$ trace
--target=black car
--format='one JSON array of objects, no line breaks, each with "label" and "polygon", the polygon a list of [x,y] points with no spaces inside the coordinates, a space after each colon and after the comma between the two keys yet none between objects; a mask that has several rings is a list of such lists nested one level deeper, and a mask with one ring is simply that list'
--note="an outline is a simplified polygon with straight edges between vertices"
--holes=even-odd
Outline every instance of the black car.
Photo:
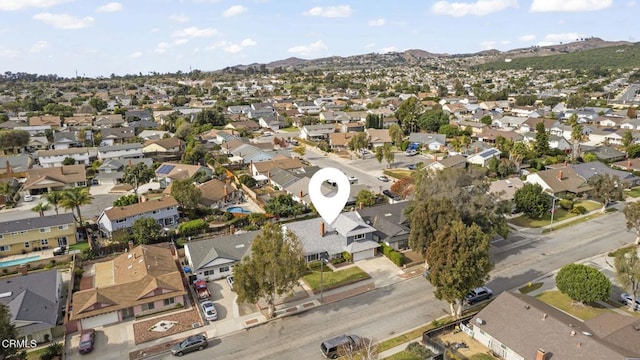
[{"label": "black car", "polygon": [[417,169],[417,165],[415,164],[410,164],[408,167],[409,170],[415,170]]},{"label": "black car", "polygon": [[395,194],[389,190],[385,190],[384,189],[383,194],[393,200],[397,201],[401,200],[401,197]]},{"label": "black car", "polygon": [[187,338],[181,342],[175,345],[171,349],[171,353],[176,356],[181,356],[187,353],[195,351],[199,351],[204,349],[208,347],[208,342],[206,337],[202,335],[195,335]]}]

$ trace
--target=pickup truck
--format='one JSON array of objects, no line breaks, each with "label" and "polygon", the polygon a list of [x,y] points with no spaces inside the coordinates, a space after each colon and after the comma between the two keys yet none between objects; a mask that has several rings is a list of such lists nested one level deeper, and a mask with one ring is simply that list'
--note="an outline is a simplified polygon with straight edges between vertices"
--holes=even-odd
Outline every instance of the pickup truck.
[{"label": "pickup truck", "polygon": [[208,288],[206,281],[202,280],[197,280],[194,282],[194,286],[198,299],[203,300],[203,299],[207,299],[211,297],[211,294]]}]

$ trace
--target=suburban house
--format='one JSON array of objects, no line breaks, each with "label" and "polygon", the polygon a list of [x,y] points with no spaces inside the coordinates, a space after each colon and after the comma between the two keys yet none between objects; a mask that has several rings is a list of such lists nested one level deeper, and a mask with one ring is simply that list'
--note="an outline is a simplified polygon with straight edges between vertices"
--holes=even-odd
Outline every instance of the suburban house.
[{"label": "suburban house", "polygon": [[355,133],[364,132],[365,130],[365,126],[363,123],[355,122],[350,122],[352,123],[348,123],[337,125],[337,127],[341,132],[346,133]]},{"label": "suburban house", "polygon": [[540,184],[544,191],[559,195],[566,193],[581,194],[591,190],[591,186],[588,185],[585,179],[581,176],[571,167],[564,167],[561,169],[553,169],[540,171],[527,175],[525,183]]},{"label": "suburban house", "polygon": [[144,146],[142,150],[143,153],[179,153],[184,151],[186,146],[184,141],[176,137],[171,137],[155,140],[148,140],[144,142]]},{"label": "suburban house", "polygon": [[74,216],[70,213],[64,213],[62,214],[22,219],[4,222],[0,222],[0,256],[5,256],[21,254],[25,251],[28,252],[40,249],[54,248],[60,246],[68,246],[76,243],[76,230]]},{"label": "suburban house", "polygon": [[149,121],[153,119],[153,117],[151,113],[147,110],[133,109],[135,110],[127,110],[125,113],[124,118],[125,118],[127,122],[145,121]]},{"label": "suburban house", "polygon": [[102,161],[115,158],[139,158],[143,157],[143,145],[138,143],[132,143],[128,144],[124,144],[109,146],[103,146],[98,148],[98,159]]},{"label": "suburban house", "polygon": [[499,159],[501,152],[498,148],[490,148],[485,150],[484,150],[477,153],[468,157],[467,160],[468,163],[479,165],[482,167],[487,167],[491,158],[495,158]]},{"label": "suburban house", "polygon": [[87,181],[85,167],[84,165],[64,165],[59,167],[41,168],[35,168],[27,171],[27,178],[23,185],[23,189],[30,194],[40,194],[76,187],[83,187],[87,186]]},{"label": "suburban house", "polygon": [[[622,316],[612,312],[603,314],[585,322],[580,321],[564,312],[533,297],[513,292],[504,292],[479,312],[469,323],[467,332],[476,340],[505,360],[523,360],[527,359],[546,360],[552,359],[575,360],[624,360],[640,357],[640,347],[636,341],[637,335],[638,321],[636,317]],[[527,326],[513,326],[515,320]]]},{"label": "suburban house", "polygon": [[86,271],[81,283],[90,285],[86,288],[82,288],[73,294],[73,310],[71,314],[71,319],[79,322],[81,330],[107,325],[145,315],[176,308],[180,304],[184,306],[186,293],[183,283],[181,273],[173,257],[172,250],[166,247],[150,245],[142,245],[134,248],[109,261],[94,263],[90,271]]},{"label": "suburban house", "polygon": [[260,125],[254,121],[249,120],[247,121],[240,121],[232,122],[228,124],[224,127],[225,129],[236,130],[236,131],[241,130],[246,130],[251,132],[259,129]]},{"label": "suburban house", "polygon": [[419,144],[433,151],[439,151],[446,146],[446,135],[442,134],[424,133],[411,133],[409,136],[409,142]]},{"label": "suburban house", "polygon": [[268,161],[273,159],[274,155],[261,149],[260,147],[249,144],[243,144],[230,151],[233,156],[238,158],[240,161],[244,163]]},{"label": "suburban house", "polygon": [[433,162],[425,166],[427,170],[436,171],[440,171],[449,168],[465,168],[466,166],[467,160],[464,156],[457,154],[453,155],[449,155],[440,159],[436,158]]},{"label": "suburban house", "polygon": [[60,128],[62,124],[62,120],[61,120],[60,116],[44,115],[46,116],[32,116],[28,118],[28,126],[50,126],[53,128]]},{"label": "suburban house", "polygon": [[317,115],[321,113],[322,108],[314,103],[315,102],[297,102],[293,104],[295,105],[294,106],[298,111],[298,113],[302,114],[313,115]]},{"label": "suburban house", "polygon": [[319,114],[319,119],[325,123],[347,123],[351,121],[351,117],[344,112],[342,111],[324,111]]},{"label": "suburban house", "polygon": [[77,133],[74,131],[66,131],[62,132],[53,132],[53,142],[52,149],[67,149],[71,147],[78,147],[80,143],[77,138]]},{"label": "suburban house", "polygon": [[98,183],[100,185],[115,185],[121,183],[125,168],[128,166],[133,166],[139,163],[142,163],[149,167],[153,166],[153,160],[150,158],[130,158],[126,159],[110,159],[103,162],[98,168],[94,178]]},{"label": "suburban house", "polygon": [[497,196],[499,201],[506,201],[513,200],[516,191],[524,186],[524,182],[518,177],[514,177],[512,178],[499,180],[491,182],[487,193],[493,194]]},{"label": "suburban house", "polygon": [[135,130],[131,128],[121,127],[115,128],[105,128],[100,130],[101,138],[101,142],[100,146],[112,146],[116,144],[122,144],[127,143],[128,140],[135,137]]},{"label": "suburban house", "polygon": [[9,156],[0,156],[0,174],[22,172],[24,172],[31,168],[33,163],[33,160],[30,155],[25,153]]},{"label": "suburban house", "polygon": [[155,174],[159,181],[162,188],[165,188],[171,181],[189,179],[198,172],[203,172],[208,175],[212,175],[213,171],[209,168],[205,166],[184,164],[168,162],[163,163],[156,169]]},{"label": "suburban house", "polygon": [[0,291],[3,295],[0,299],[0,303],[6,305],[10,312],[10,322],[15,325],[18,335],[28,340],[35,340],[39,343],[51,341],[53,337],[51,329],[57,326],[58,317],[63,288],[61,273],[55,269],[31,273],[25,275],[3,278],[0,282]]},{"label": "suburban house", "polygon": [[193,275],[199,280],[203,280],[210,281],[220,279],[233,274],[233,266],[245,257],[251,255],[251,244],[260,231],[252,231],[211,238],[187,243],[184,247],[185,253],[185,257]]},{"label": "suburban house", "polygon": [[100,128],[109,128],[117,126],[120,126],[124,124],[124,120],[121,114],[108,114],[106,115],[97,115],[94,122],[94,126]]},{"label": "suburban house", "polygon": [[217,209],[221,209],[230,204],[234,204],[242,202],[243,196],[243,192],[237,189],[233,183],[226,183],[217,179],[212,179],[196,186],[201,192],[199,204],[205,207]]},{"label": "suburban house", "polygon": [[356,210],[364,222],[375,229],[372,239],[377,242],[382,243],[397,250],[405,250],[410,248],[408,242],[410,230],[410,221],[405,214],[405,210],[408,204],[407,202],[399,202],[394,204],[388,204],[364,208]]},{"label": "suburban house", "polygon": [[349,212],[345,213],[341,213],[332,225],[325,224],[323,218],[318,218],[288,223],[283,226],[283,230],[290,230],[297,235],[302,244],[305,257],[307,262],[318,260],[325,255],[330,259],[342,257],[344,252],[348,252],[354,262],[360,260],[367,259],[375,256],[376,250],[379,246],[378,242],[373,240],[373,235],[376,230],[362,219],[358,213],[354,212]]},{"label": "suburban house", "polygon": [[179,217],[177,200],[170,196],[163,196],[163,197],[121,207],[113,207],[105,209],[99,217],[97,222],[99,229],[103,235],[110,238],[114,231],[121,229],[130,229],[137,219],[149,217],[154,219],[160,224],[162,228],[172,228],[177,226]]},{"label": "suburban house", "polygon": [[[572,164],[570,165],[576,172],[576,173],[587,181],[589,181],[593,176],[609,174],[612,177],[618,177],[624,185],[626,187],[632,187],[638,185],[640,182],[640,178],[626,171],[614,169],[598,161],[592,161],[594,162]],[[563,168],[561,167],[553,167],[556,168]]]},{"label": "suburban house", "polygon": [[145,141],[148,140],[157,140],[175,136],[174,135],[174,134],[168,131],[156,130],[152,129],[150,130],[144,130],[140,132],[137,136],[139,138]]},{"label": "suburban house", "polygon": [[250,166],[249,166],[252,176],[257,176],[262,175],[266,176],[269,172],[276,168],[287,170],[295,169],[304,167],[305,165],[300,159],[294,158],[295,159],[287,158],[274,158],[274,160],[255,163],[250,163]]},{"label": "suburban house", "polygon": [[300,132],[300,137],[301,139],[317,141],[323,140],[327,140],[331,134],[335,132],[335,126],[332,124],[319,124],[317,125],[307,125],[303,126]]},{"label": "suburban house", "polygon": [[331,149],[336,150],[344,150],[348,149],[349,143],[355,134],[353,133],[331,133],[329,138],[329,142]]},{"label": "suburban house", "polygon": [[76,115],[69,117],[64,117],[63,121],[65,127],[91,127],[93,124],[93,115],[87,114],[85,115]]},{"label": "suburban house", "polygon": [[[611,164],[612,167],[617,169],[624,170],[628,172],[633,171],[640,171],[640,158],[632,158],[634,159],[629,159],[616,162]],[[0,166],[2,166],[1,161],[0,159]],[[0,169],[0,174],[2,171],[0,167]]]},{"label": "suburban house", "polygon": [[97,156],[96,148],[68,148],[70,149],[50,150],[42,150],[38,151],[36,156],[39,162],[42,167],[57,167],[62,166],[65,159],[68,158],[72,158],[78,164],[83,164],[87,166],[91,165],[91,159]]},{"label": "suburban house", "polygon": [[39,150],[45,150],[49,149],[49,142],[46,136],[32,136],[29,138],[29,142],[26,148],[29,153],[32,153]]},{"label": "suburban house", "polygon": [[391,144],[392,140],[388,129],[375,129],[371,128],[366,130],[367,134],[368,134],[369,142],[373,148],[379,147],[385,144]]}]

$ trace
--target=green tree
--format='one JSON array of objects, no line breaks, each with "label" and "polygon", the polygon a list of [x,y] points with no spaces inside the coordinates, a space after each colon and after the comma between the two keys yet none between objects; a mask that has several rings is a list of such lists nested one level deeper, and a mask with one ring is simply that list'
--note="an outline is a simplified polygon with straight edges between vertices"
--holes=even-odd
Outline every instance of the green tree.
[{"label": "green tree", "polygon": [[519,171],[523,160],[527,157],[528,151],[526,144],[519,142],[514,142],[509,151],[509,157],[514,163],[516,167],[516,171]]},{"label": "green tree", "polygon": [[[0,304],[0,339],[20,339],[21,337],[20,332],[16,328],[12,320],[12,316],[8,306],[4,304]],[[26,351],[25,351],[13,346],[0,346],[0,359],[12,359],[10,360],[26,359]]]},{"label": "green tree", "polygon": [[382,146],[379,146],[375,148],[375,157],[378,162],[381,163],[384,158],[384,150]]},{"label": "green tree", "polygon": [[63,160],[62,164],[66,166],[70,165],[74,165],[76,164],[76,160],[74,158],[70,157],[67,157]]},{"label": "green tree", "polygon": [[182,180],[176,180],[172,181],[171,186],[171,194],[176,200],[182,208],[187,209],[193,209],[197,208],[202,195],[201,190],[196,187],[190,179],[186,179]]},{"label": "green tree", "polygon": [[409,245],[412,250],[422,255],[423,258],[426,258],[427,251],[430,245],[434,240],[437,233],[448,225],[460,219],[459,215],[455,210],[452,201],[446,198],[434,197],[430,197],[422,201],[413,203],[413,207],[410,213],[411,225],[411,231],[409,235]]},{"label": "green tree", "polygon": [[108,106],[107,102],[102,99],[98,98],[93,98],[89,99],[89,104],[96,112],[100,112],[107,108]]},{"label": "green tree", "polygon": [[113,202],[113,206],[117,207],[121,207],[130,205],[138,203],[138,197],[134,194],[130,194],[128,195],[124,195],[120,197]]},{"label": "green tree", "polygon": [[51,206],[52,204],[57,216],[59,213],[59,206],[62,199],[62,192],[60,191],[52,191],[45,194],[44,197]]},{"label": "green tree", "polygon": [[618,176],[610,176],[608,173],[603,175],[599,174],[591,177],[588,182],[592,187],[590,193],[591,197],[597,201],[603,204],[601,211],[604,213],[608,204],[612,201],[620,201],[624,199],[623,185]]},{"label": "green tree", "polygon": [[517,212],[522,212],[529,217],[537,219],[542,218],[551,206],[552,202],[552,199],[550,195],[545,193],[541,185],[528,183],[521,188],[516,190],[514,194],[514,201]]},{"label": "green tree", "polygon": [[244,174],[239,177],[239,182],[244,185],[250,188],[251,188],[255,187],[257,182],[256,181],[254,178],[247,174]]},{"label": "green tree", "polygon": [[583,96],[580,94],[572,94],[567,97],[566,106],[570,109],[576,109],[583,108],[587,103],[587,99]]},{"label": "green tree", "polygon": [[233,269],[234,275],[234,287],[238,295],[239,302],[256,303],[260,298],[264,299],[268,306],[268,317],[275,317],[275,298],[290,291],[297,285],[300,278],[305,273],[305,259],[301,243],[295,234],[290,230],[284,231],[280,224],[266,223],[261,232],[253,241],[251,248],[251,256],[247,256]]},{"label": "green tree", "polygon": [[390,168],[395,158],[395,154],[394,154],[392,145],[388,143],[385,143],[382,147],[382,149],[385,161],[387,162]]},{"label": "green tree", "polygon": [[123,182],[132,186],[135,195],[138,196],[138,190],[141,185],[149,183],[150,180],[155,177],[155,173],[153,169],[144,164],[145,163],[140,162],[130,166],[126,166],[122,178]]},{"label": "green tree", "polygon": [[628,118],[632,119],[636,119],[637,117],[637,107],[631,106],[627,109],[627,113],[626,114]]},{"label": "green tree", "polygon": [[43,217],[44,216],[44,212],[50,210],[51,208],[49,204],[40,202],[30,210],[38,213],[40,217]]},{"label": "green tree", "polygon": [[137,245],[149,244],[152,240],[156,239],[160,236],[161,226],[154,218],[150,217],[143,217],[145,218],[140,218],[135,221],[132,226],[132,235]]},{"label": "green tree", "polygon": [[488,126],[491,126],[492,122],[492,118],[491,115],[484,115],[480,120],[480,122]]},{"label": "green tree", "polygon": [[640,244],[640,203],[636,202],[629,202],[624,206],[623,211],[626,221],[626,226],[627,230],[634,230],[636,234],[636,238],[635,243],[636,245]]},{"label": "green tree", "polygon": [[301,143],[300,145],[293,147],[292,151],[300,156],[300,157],[304,157],[304,156],[306,153],[306,145]]},{"label": "green tree", "polygon": [[548,154],[550,149],[549,146],[549,135],[547,134],[543,121],[536,124],[535,148],[536,153],[540,157],[544,156]]},{"label": "green tree", "polygon": [[628,304],[631,311],[636,311],[636,306],[637,292],[640,287],[640,260],[638,257],[637,249],[634,247],[625,249],[627,250],[618,252],[614,260],[614,267],[616,271],[616,277],[621,286],[631,295],[631,302]]},{"label": "green tree", "polygon": [[435,132],[439,131],[442,126],[449,124],[449,117],[438,105],[432,109],[427,111],[419,117],[418,122],[420,129],[430,132]]},{"label": "green tree", "polygon": [[368,190],[364,189],[363,189],[359,191],[357,195],[356,202],[359,206],[372,206],[376,204],[376,197],[374,193]]},{"label": "green tree", "polygon": [[636,158],[640,157],[640,144],[632,144],[626,148],[626,150],[628,158]]},{"label": "green tree", "polygon": [[430,270],[428,278],[432,285],[436,288],[435,295],[437,299],[447,301],[450,305],[451,315],[457,317],[462,316],[462,301],[467,293],[475,288],[485,284],[493,267],[489,250],[490,246],[490,237],[478,226],[474,224],[468,226],[459,220],[447,225],[436,233],[433,241],[428,248],[426,258]]},{"label": "green tree", "polygon": [[583,155],[582,158],[584,162],[590,162],[597,161],[597,157],[594,153],[588,152]]},{"label": "green tree", "polygon": [[579,157],[580,142],[582,138],[583,129],[582,125],[578,123],[578,116],[574,112],[569,119],[569,124],[572,130],[571,133],[572,150],[571,157],[573,164],[577,161],[578,155]]},{"label": "green tree", "polygon": [[364,132],[361,132],[354,134],[349,141],[348,145],[349,149],[353,151],[358,152],[362,149],[363,149],[367,148],[368,144],[368,137],[366,133]]},{"label": "green tree", "polygon": [[292,195],[290,194],[282,194],[270,199],[267,203],[265,207],[266,212],[275,216],[284,217],[293,216],[302,213],[303,205],[293,200]]},{"label": "green tree", "polygon": [[60,206],[65,209],[75,210],[77,215],[76,221],[78,221],[80,227],[84,226],[84,225],[81,213],[80,206],[85,205],[91,204],[93,200],[88,188],[78,187],[63,190],[62,195],[60,202]]},{"label": "green tree", "polygon": [[30,139],[30,135],[28,131],[22,130],[0,130],[0,148],[3,152],[3,153],[7,150],[11,150],[13,153],[17,149],[23,148],[27,146]]},{"label": "green tree", "polygon": [[389,126],[388,132],[393,144],[397,146],[402,142],[403,136],[403,132],[401,128],[398,124],[391,124],[393,125]]},{"label": "green tree", "polygon": [[398,119],[405,130],[405,132],[415,132],[417,129],[417,123],[418,119],[424,111],[423,107],[419,100],[415,97],[411,97],[402,102],[398,108],[396,114],[396,118]]},{"label": "green tree", "polygon": [[206,163],[205,158],[207,151],[203,144],[195,141],[192,141],[187,144],[185,151],[182,156],[181,161],[184,164],[202,164]]},{"label": "green tree", "polygon": [[609,280],[603,273],[592,267],[581,264],[570,264],[562,267],[555,278],[557,287],[560,292],[567,295],[572,299],[581,303],[592,303],[598,301],[604,301],[610,298],[611,292],[611,284]]}]

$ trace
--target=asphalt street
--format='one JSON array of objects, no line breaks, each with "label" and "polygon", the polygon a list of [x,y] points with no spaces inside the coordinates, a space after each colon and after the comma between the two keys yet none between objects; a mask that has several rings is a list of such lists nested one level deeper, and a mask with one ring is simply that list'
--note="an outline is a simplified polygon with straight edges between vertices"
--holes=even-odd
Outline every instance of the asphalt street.
[{"label": "asphalt street", "polygon": [[[84,220],[90,219],[101,214],[105,208],[113,206],[113,201],[124,194],[97,194],[92,196],[94,198],[91,204],[82,206],[80,208],[83,219]],[[27,218],[38,217],[38,213],[30,210],[40,202],[46,203],[46,201],[36,196],[33,202],[26,202],[21,201],[16,208],[4,210],[0,211],[0,221],[10,221]],[[52,209],[45,212],[45,215],[54,215],[55,213],[52,206]],[[71,212],[72,211],[59,208],[59,213]]]}]

